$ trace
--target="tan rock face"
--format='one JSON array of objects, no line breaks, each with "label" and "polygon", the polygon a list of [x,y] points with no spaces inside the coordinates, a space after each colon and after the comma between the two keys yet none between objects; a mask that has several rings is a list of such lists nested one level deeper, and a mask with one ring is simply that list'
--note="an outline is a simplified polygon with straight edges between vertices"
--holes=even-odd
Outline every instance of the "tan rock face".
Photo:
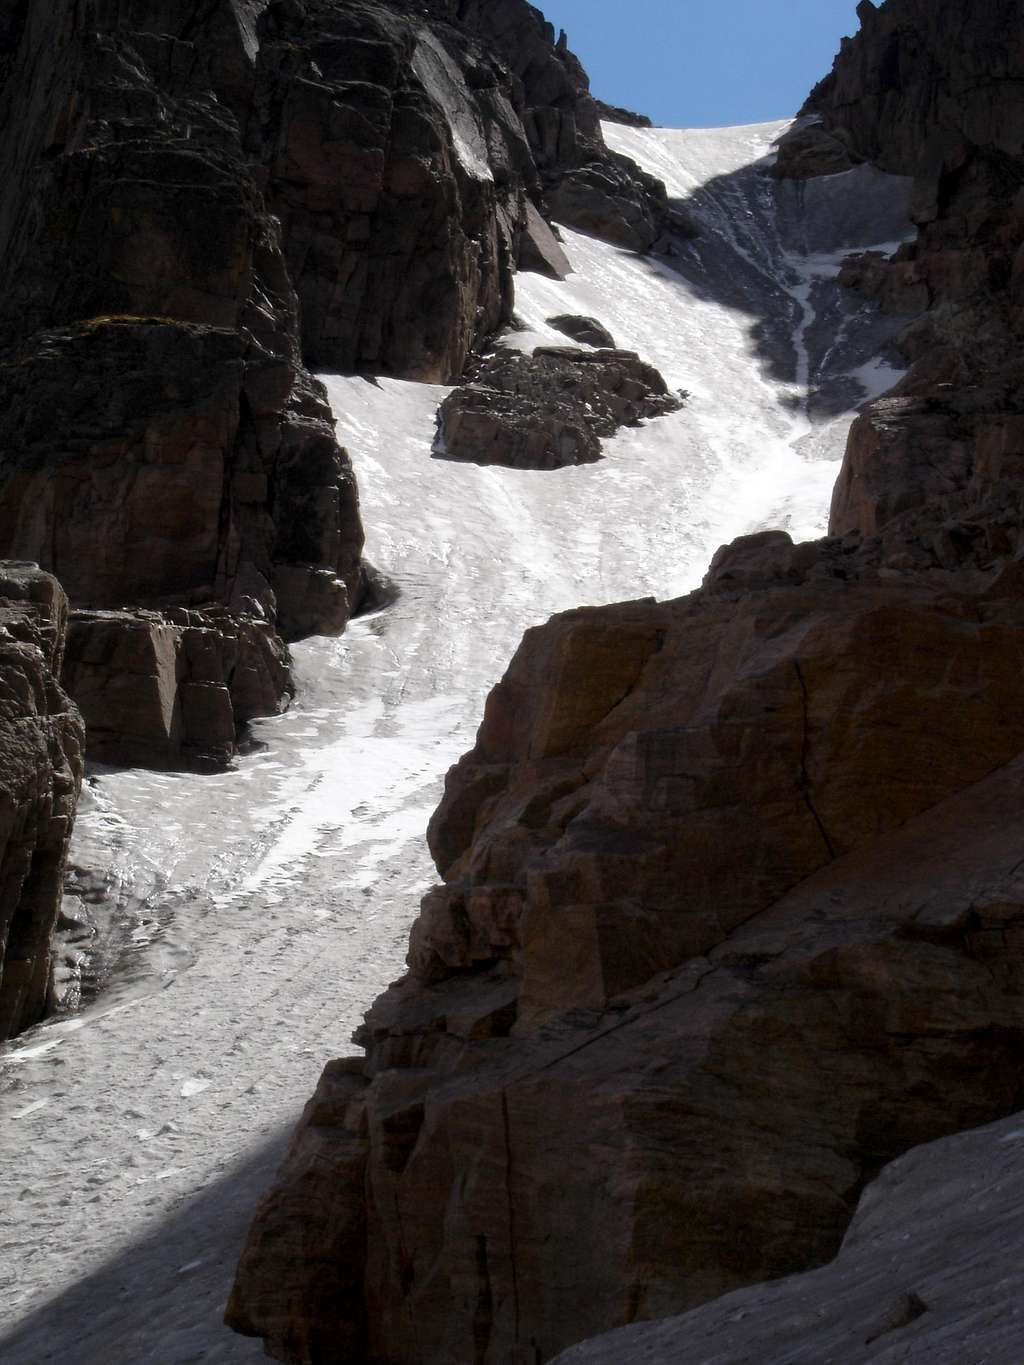
[{"label": "tan rock face", "polygon": [[[925,578],[897,583],[876,576],[853,541],[797,550],[783,537],[762,537],[719,557],[706,589],[686,600],[572,612],[529,634],[489,703],[475,750],[453,770],[430,836],[446,885],[428,896],[412,937],[409,977],[376,1004],[360,1037],[369,1053],[338,1118],[324,1090],[251,1234],[229,1316],[236,1326],[263,1334],[280,1358],[435,1362],[543,1360],[589,1332],[678,1309],[832,1254],[865,1176],[907,1145],[995,1115],[1013,1104],[1024,1020],[1015,970],[990,975],[996,920],[971,920],[968,891],[985,859],[970,860],[951,901],[926,896],[927,873],[958,817],[928,817],[1024,751],[1019,694],[1024,628],[1012,597],[980,604]],[[310,1153],[338,1123],[366,1165],[347,1166],[344,1235],[332,1282],[280,1281],[278,1241],[303,1204],[340,1195],[329,1163],[312,1172]],[[922,885],[911,897],[894,871],[913,856]],[[995,876],[984,903],[1011,906],[1015,896]]]},{"label": "tan rock face", "polygon": [[46,1009],[51,973],[51,940],[60,907],[68,843],[83,772],[84,729],[80,715],[56,681],[64,649],[68,603],[57,581],[30,565],[4,563],[0,565],[0,1042],[38,1021]]}]

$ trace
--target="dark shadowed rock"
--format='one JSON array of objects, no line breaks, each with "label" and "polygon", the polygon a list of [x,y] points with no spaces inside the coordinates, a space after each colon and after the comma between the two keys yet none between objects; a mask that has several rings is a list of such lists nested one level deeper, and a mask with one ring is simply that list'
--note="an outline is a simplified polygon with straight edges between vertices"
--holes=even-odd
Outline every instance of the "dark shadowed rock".
[{"label": "dark shadowed rock", "polygon": [[692,1360],[708,1365],[731,1365],[748,1360],[817,1365],[830,1359],[848,1365],[866,1365],[892,1358],[935,1365],[962,1365],[966,1351],[991,1365],[1016,1365],[1020,1352],[1018,1300],[1024,1201],[1023,1126],[1020,1116],[921,1147],[892,1163],[864,1193],[837,1260],[819,1270],[734,1292],[687,1315],[623,1329],[568,1350],[552,1365],[672,1365]]},{"label": "dark shadowed rock", "polygon": [[[263,175],[245,141],[260,103],[257,25],[268,6],[150,6],[147,11],[102,7],[84,22],[73,0],[50,0],[27,11],[0,95],[0,119],[12,133],[0,151],[5,189],[0,205],[0,509],[0,553],[33,559],[64,576],[76,607],[105,608],[220,605],[240,623],[253,611],[287,636],[341,629],[359,599],[361,534],[352,468],[336,441],[324,393],[302,367],[296,296]],[[288,690],[284,672],[269,709],[277,710]],[[229,654],[236,628],[222,615]]]},{"label": "dark shadowed rock", "polygon": [[578,315],[561,314],[547,319],[547,323],[576,342],[603,349],[615,349],[615,341],[612,335],[597,319]]},{"label": "dark shadowed rock", "polygon": [[[137,603],[190,606],[216,601],[242,612],[253,602],[289,636],[343,629],[360,582],[361,539],[353,474],[336,441],[323,390],[290,363],[268,356],[233,330],[147,319],[98,320],[39,335],[19,346],[0,366],[6,405],[0,417],[0,544],[9,554],[30,557],[62,575],[76,605],[105,608]],[[325,575],[318,617],[305,607],[308,581]]]},{"label": "dark shadowed rock", "polygon": [[[652,242],[662,233],[665,207],[664,188],[629,159],[608,151],[599,125],[605,108],[590,93],[588,76],[561,33],[556,41],[555,31],[536,7],[518,0],[435,0],[428,6],[413,6],[454,19],[497,52],[513,73],[522,93],[523,123],[542,189],[556,220],[637,250],[653,230]],[[560,188],[566,179],[577,182],[573,192],[563,195]]]},{"label": "dark shadowed rock", "polygon": [[0,568],[0,1042],[39,1021],[47,1007],[51,976],[52,936],[60,908],[67,850],[83,771],[84,728],[79,713],[55,680],[61,665],[67,625],[67,600],[57,581],[28,564],[1,563]]},{"label": "dark shadowed rock", "polygon": [[887,312],[917,315],[898,340],[911,369],[890,394],[868,406],[855,423],[832,505],[832,531],[882,537],[892,562],[906,567],[955,569],[971,564],[992,564],[1019,544],[1019,479],[1021,452],[1021,343],[1024,326],[1021,262],[1024,244],[1021,75],[1024,51],[1005,39],[1024,23],[1022,0],[1004,0],[982,9],[966,1],[889,0],[883,7],[861,4],[861,34],[844,44],[832,72],[813,92],[804,111],[817,121],[802,133],[838,139],[855,160],[872,159],[884,169],[915,177],[911,211],[919,235],[889,257],[873,252],[848,260],[839,277],[843,283],[875,298]]},{"label": "dark shadowed rock", "polygon": [[567,171],[548,195],[551,212],[556,221],[633,251],[646,252],[660,239],[666,226],[668,207],[666,192],[660,182],[642,172],[627,158],[614,154]]},{"label": "dark shadowed rock", "polygon": [[669,393],[660,374],[632,352],[549,347],[536,349],[531,356],[505,350],[485,359],[475,370],[472,382],[455,390],[440,406],[434,454],[439,457],[521,468],[550,469],[599,460],[602,438],[611,437],[619,428],[678,409],[681,400]]},{"label": "dark shadowed rock", "polygon": [[268,171],[267,202],[281,222],[286,260],[301,303],[303,350],[308,360],[324,369],[366,369],[445,383],[458,376],[471,349],[511,317],[512,281],[528,190],[537,193],[537,177],[521,119],[520,91],[489,48],[473,42],[464,30],[430,23],[415,6],[312,3],[300,6],[271,6],[261,22],[257,76],[267,120],[249,143]]},{"label": "dark shadowed rock", "polygon": [[811,93],[803,112],[821,117],[827,129],[849,139],[857,155],[899,174],[913,173],[934,157],[938,148],[965,140],[977,146],[990,145],[1016,158],[1024,140],[1024,95],[1020,88],[1020,24],[1022,16],[1021,0],[995,0],[980,7],[972,0],[889,0],[879,7],[867,0],[857,7],[861,28],[855,39],[843,43],[832,72]]}]

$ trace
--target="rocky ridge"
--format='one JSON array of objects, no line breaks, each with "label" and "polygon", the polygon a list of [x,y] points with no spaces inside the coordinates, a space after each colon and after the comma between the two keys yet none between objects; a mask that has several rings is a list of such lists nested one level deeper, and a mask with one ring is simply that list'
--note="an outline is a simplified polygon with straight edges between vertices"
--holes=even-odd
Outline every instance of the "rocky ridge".
[{"label": "rocky ridge", "polygon": [[[1021,63],[1005,33],[1021,31],[1019,2],[978,15],[961,0],[860,5],[863,28],[810,103],[832,145],[915,178],[916,244],[848,266],[845,281],[918,316],[900,339],[911,369],[892,395],[868,406],[852,430],[826,541],[797,547],[781,532],[741,540],[718,554],[700,591],[675,603],[644,602],[567,613],[528,635],[488,704],[475,749],[452,770],[429,839],[444,884],[427,895],[410,943],[409,974],[374,1005],[358,1038],[367,1055],[329,1064],[275,1186],[256,1215],[228,1315],[282,1360],[432,1365],[536,1365],[588,1334],[693,1308],[731,1290],[826,1261],[837,1252],[862,1190],[890,1160],[918,1144],[1010,1114],[1024,1102],[1024,983],[1014,946],[1024,924],[1019,876],[1022,512],[1019,491],[1019,137],[1012,141]],[[936,131],[942,154],[917,156]]]}]

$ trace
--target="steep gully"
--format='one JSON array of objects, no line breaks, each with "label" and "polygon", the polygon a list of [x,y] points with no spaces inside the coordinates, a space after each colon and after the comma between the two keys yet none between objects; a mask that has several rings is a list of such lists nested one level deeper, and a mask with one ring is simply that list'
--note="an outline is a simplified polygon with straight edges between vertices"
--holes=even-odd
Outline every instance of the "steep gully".
[{"label": "steep gully", "polygon": [[87,1362],[247,1361],[262,1358],[258,1346],[227,1334],[219,1320],[245,1220],[326,1057],[349,1051],[348,1038],[370,1000],[400,971],[408,926],[433,875],[421,836],[447,766],[469,746],[485,697],[526,627],[575,604],[678,594],[697,584],[718,544],[764,525],[783,526],[799,539],[821,533],[853,406],[893,382],[884,347],[897,325],[833,283],[844,250],[893,243],[905,234],[906,183],[865,168],[803,187],[769,180],[758,165],[784,125],[686,133],[606,128],[609,141],[659,176],[700,220],[704,234],[671,262],[636,255],[566,232],[575,274],[563,283],[520,275],[514,346],[562,340],[543,320],[557,313],[591,313],[692,396],[683,411],[612,440],[600,465],[541,474],[476,468],[430,458],[433,416],[444,389],[384,379],[324,377],[363,491],[369,557],[397,579],[403,595],[389,612],[357,622],[341,642],[313,641],[296,648],[299,700],[289,715],[254,726],[255,749],[231,772],[210,778],[96,770],[80,811],[74,861],[98,872],[103,898],[118,907],[108,949],[115,964],[108,988],[81,1014],[44,1025],[9,1046],[2,1057],[6,1120],[0,1138],[0,1196],[10,1213],[0,1240],[7,1361],[72,1358]]}]

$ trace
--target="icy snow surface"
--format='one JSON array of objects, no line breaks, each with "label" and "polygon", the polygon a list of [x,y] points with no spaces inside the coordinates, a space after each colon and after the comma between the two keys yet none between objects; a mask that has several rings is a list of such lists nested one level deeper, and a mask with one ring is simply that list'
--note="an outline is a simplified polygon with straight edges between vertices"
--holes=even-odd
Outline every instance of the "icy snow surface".
[{"label": "icy snow surface", "polygon": [[545,324],[557,312],[591,313],[692,396],[684,410],[608,441],[602,463],[554,473],[495,470],[431,458],[435,408],[447,390],[384,379],[325,377],[360,480],[370,559],[399,581],[403,596],[390,611],[356,622],[341,641],[310,641],[295,650],[300,697],[288,715],[253,727],[262,747],[221,777],[97,770],[83,798],[73,860],[103,877],[117,910],[116,967],[107,989],[79,1015],[37,1027],[0,1054],[0,1333],[4,1365],[172,1365],[263,1360],[260,1348],[223,1330],[219,1319],[245,1225],[325,1060],[351,1050],[349,1035],[373,997],[401,972],[407,928],[434,874],[422,838],[446,769],[471,744],[487,689],[498,679],[525,628],[573,605],[682,593],[698,583],[717,544],[751,529],[780,524],[799,537],[820,534],[853,406],[897,377],[884,348],[896,325],[837,289],[833,280],[844,250],[903,237],[906,185],[864,170],[803,186],[777,184],[755,166],[785,124],[696,132],[605,129],[611,142],[661,176],[702,225],[703,235],[670,259],[640,258],[571,232],[564,235],[576,273],[562,284],[521,275],[514,346],[566,340]]}]

